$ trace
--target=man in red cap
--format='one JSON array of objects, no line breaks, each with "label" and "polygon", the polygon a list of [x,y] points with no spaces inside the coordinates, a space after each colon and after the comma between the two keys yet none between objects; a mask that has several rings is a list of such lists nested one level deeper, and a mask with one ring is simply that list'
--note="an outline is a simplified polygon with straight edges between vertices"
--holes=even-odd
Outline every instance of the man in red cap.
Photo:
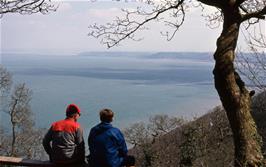
[{"label": "man in red cap", "polygon": [[81,128],[79,123],[77,123],[77,121],[80,116],[80,110],[78,106],[74,104],[69,104],[66,110],[66,119],[58,121],[52,124],[51,128],[49,130],[45,136],[43,140],[43,145],[45,150],[49,156],[51,162],[58,164],[67,165],[73,165],[77,166],[78,164],[82,164],[84,161],[85,153],[85,149],[83,136],[83,132]]}]

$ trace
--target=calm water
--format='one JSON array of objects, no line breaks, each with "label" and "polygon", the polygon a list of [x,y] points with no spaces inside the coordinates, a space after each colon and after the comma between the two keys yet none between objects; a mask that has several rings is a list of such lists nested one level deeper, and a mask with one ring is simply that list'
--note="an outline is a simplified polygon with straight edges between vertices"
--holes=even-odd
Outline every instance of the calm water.
[{"label": "calm water", "polygon": [[[103,108],[111,108],[115,113],[115,125],[121,127],[126,127],[135,122],[148,120],[149,117],[156,114],[166,114],[188,118],[201,115],[205,113],[214,106],[219,104],[218,96],[214,88],[212,73],[213,63],[211,55],[207,53],[119,53],[101,53],[84,53],[76,55],[56,55],[2,54],[2,63],[8,70],[12,72],[15,82],[25,82],[29,88],[33,89],[33,94],[31,104],[35,117],[37,126],[43,127],[47,127],[53,122],[64,117],[66,104],[75,103],[81,107],[82,115],[80,122],[87,132],[94,124],[98,123],[98,111]],[[3,123],[6,116],[2,113],[0,118]]]}]

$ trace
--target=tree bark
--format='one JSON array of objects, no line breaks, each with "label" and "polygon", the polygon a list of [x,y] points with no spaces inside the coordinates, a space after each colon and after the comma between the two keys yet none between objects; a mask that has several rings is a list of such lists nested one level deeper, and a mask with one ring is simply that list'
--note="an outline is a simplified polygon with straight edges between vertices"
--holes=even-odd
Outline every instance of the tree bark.
[{"label": "tree bark", "polygon": [[215,62],[215,66],[213,71],[215,83],[215,87],[218,92],[219,96],[224,107],[232,129],[234,138],[235,152],[235,167],[257,167],[262,166],[263,162],[263,156],[261,150],[261,138],[257,131],[256,125],[250,113],[251,109],[251,98],[249,92],[246,88],[244,83],[238,74],[235,70],[234,66],[235,50],[238,38],[240,23],[240,15],[238,9],[233,7],[227,7],[229,8],[223,9],[224,17],[223,31],[217,41],[217,49],[214,55]]},{"label": "tree bark", "polygon": [[11,156],[15,156],[15,147],[16,139],[15,126],[16,125],[12,124],[12,138],[11,151]]},{"label": "tree bark", "polygon": [[14,114],[16,106],[18,102],[17,98],[12,106],[12,108],[10,112],[10,119],[12,126],[12,136],[11,151],[11,156],[15,156],[15,152],[16,136],[16,130],[15,132],[16,125],[16,121],[14,120],[15,118],[14,119],[15,115]]}]

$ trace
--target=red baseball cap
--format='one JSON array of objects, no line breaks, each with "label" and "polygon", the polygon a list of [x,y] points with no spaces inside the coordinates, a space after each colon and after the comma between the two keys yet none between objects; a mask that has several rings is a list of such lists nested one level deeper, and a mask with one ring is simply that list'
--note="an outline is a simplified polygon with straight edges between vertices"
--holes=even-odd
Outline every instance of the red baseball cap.
[{"label": "red baseball cap", "polygon": [[75,104],[69,104],[67,107],[66,112],[75,112],[73,113],[77,112],[80,116],[81,112],[80,114],[80,108]]}]

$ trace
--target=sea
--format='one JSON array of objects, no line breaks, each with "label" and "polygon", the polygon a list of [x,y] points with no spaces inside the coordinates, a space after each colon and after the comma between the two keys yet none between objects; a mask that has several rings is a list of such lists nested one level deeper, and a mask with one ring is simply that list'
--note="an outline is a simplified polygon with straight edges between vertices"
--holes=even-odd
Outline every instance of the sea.
[{"label": "sea", "polygon": [[[122,129],[141,121],[148,122],[149,118],[157,114],[166,114],[170,116],[182,117],[189,120],[202,115],[208,112],[214,107],[220,104],[219,98],[214,86],[212,70],[214,66],[214,62],[212,57],[212,53],[182,52],[84,52],[75,54],[65,55],[55,54],[1,53],[1,63],[8,71],[12,73],[14,85],[20,83],[26,83],[27,87],[32,90],[31,108],[33,113],[36,126],[43,128],[48,128],[52,122],[62,119],[64,119],[66,106],[71,103],[77,104],[81,109],[82,114],[79,120],[80,123],[86,133],[95,125],[99,122],[99,110],[106,108],[112,109],[115,114],[113,125]],[[8,116],[2,112],[0,116],[2,125],[8,120]]]}]

